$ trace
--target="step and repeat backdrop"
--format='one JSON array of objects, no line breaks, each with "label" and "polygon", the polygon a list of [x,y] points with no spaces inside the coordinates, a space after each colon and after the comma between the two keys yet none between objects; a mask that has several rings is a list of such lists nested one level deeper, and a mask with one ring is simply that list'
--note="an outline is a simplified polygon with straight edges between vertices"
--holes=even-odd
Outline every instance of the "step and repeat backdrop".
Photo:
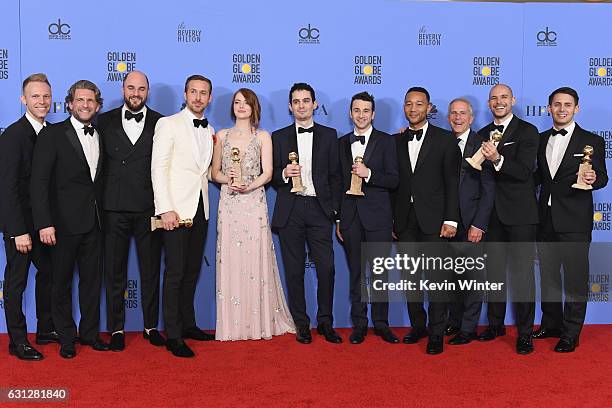
[{"label": "step and repeat backdrop", "polygon": [[[606,138],[607,158],[612,152],[607,145],[612,142],[612,43],[608,42],[612,8],[609,4],[565,4],[471,3],[340,0],[332,2],[314,0],[304,4],[277,2],[179,0],[157,7],[143,1],[122,2],[120,6],[72,1],[12,0],[4,1],[0,31],[0,132],[25,113],[19,101],[22,79],[33,72],[46,72],[53,87],[53,103],[48,120],[55,123],[68,117],[64,97],[69,86],[78,79],[88,79],[100,86],[104,99],[103,112],[121,105],[121,78],[133,69],[146,72],[152,85],[148,105],[168,116],[182,108],[184,78],[197,72],[213,79],[213,101],[206,114],[216,129],[231,125],[230,110],[231,94],[240,87],[249,87],[257,93],[262,105],[262,128],[271,131],[293,122],[288,109],[288,90],[294,82],[308,82],[316,89],[319,105],[314,120],[336,128],[341,135],[353,130],[348,115],[350,96],[365,89],[376,97],[376,128],[393,133],[406,124],[402,107],[405,91],[412,86],[424,86],[431,92],[433,107],[429,120],[445,128],[448,102],[458,96],[466,97],[475,105],[475,129],[492,120],[486,104],[489,87],[500,82],[511,85],[517,99],[515,113],[536,125],[542,131],[552,126],[546,108],[549,92],[564,85],[576,88],[580,96],[579,125]],[[196,297],[199,324],[206,329],[215,327],[215,263],[217,188],[212,188],[210,198],[212,211],[203,267]],[[591,323],[612,323],[612,304],[608,303],[610,274],[599,265],[591,269],[590,288],[594,302],[589,304],[587,321]],[[344,250],[335,242],[336,281],[335,314],[337,326],[349,326],[348,273]],[[128,330],[141,330],[140,283],[136,257],[132,249],[125,300]],[[612,189],[595,192],[594,242],[611,241]],[[34,277],[32,272],[24,300],[29,328],[35,331]],[[313,262],[307,260],[307,300],[312,314],[316,309],[316,280]],[[394,326],[409,325],[405,304],[398,302],[391,306],[390,323]],[[0,253],[0,308],[3,308],[2,292],[5,257],[3,249]],[[268,189],[268,204],[271,213],[275,197],[273,189]],[[6,331],[4,316],[1,312],[0,332]]]}]

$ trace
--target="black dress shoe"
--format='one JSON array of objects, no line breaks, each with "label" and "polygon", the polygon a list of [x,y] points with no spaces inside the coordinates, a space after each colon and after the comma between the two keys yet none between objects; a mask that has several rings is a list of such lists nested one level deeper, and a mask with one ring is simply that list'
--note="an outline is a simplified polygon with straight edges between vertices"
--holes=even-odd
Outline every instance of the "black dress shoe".
[{"label": "black dress shoe", "polygon": [[441,336],[433,335],[429,337],[429,339],[426,350],[427,354],[429,354],[433,355],[440,354],[443,352],[443,337]]},{"label": "black dress shoe", "polygon": [[44,345],[52,343],[56,343],[60,344],[60,341],[58,333],[54,331],[50,332],[44,333],[36,333],[36,338],[35,340],[36,344],[40,345]]},{"label": "black dress shoe", "polygon": [[382,327],[384,328],[375,328],[373,333],[377,336],[381,337],[384,341],[392,344],[396,344],[400,342],[396,335],[387,327]]},{"label": "black dress shoe", "polygon": [[406,344],[416,344],[420,339],[425,337],[428,335],[427,330],[423,329],[419,329],[413,328],[409,333],[404,336],[402,341]]},{"label": "black dress shoe", "polygon": [[74,344],[69,343],[71,344],[63,344],[61,345],[59,353],[62,358],[69,359],[74,358],[76,355],[76,350]]},{"label": "black dress shoe", "polygon": [[531,337],[529,336],[522,336],[517,339],[516,348],[516,350],[518,354],[524,355],[532,353],[534,349]]},{"label": "black dress shoe", "polygon": [[354,327],[351,334],[349,337],[349,342],[352,344],[358,344],[363,343],[367,334],[367,328],[361,327]]},{"label": "black dress shoe", "polygon": [[562,336],[558,342],[554,349],[555,352],[562,353],[569,353],[575,351],[575,348],[579,345],[579,341],[577,338],[565,337],[567,336]]},{"label": "black dress shoe", "polygon": [[166,343],[166,341],[157,329],[150,329],[148,334],[146,330],[143,331],[143,338],[148,340],[151,345],[155,346],[164,346]]},{"label": "black dress shoe", "polygon": [[480,334],[477,338],[478,341],[489,341],[493,340],[497,337],[502,336],[506,334],[505,327],[503,326],[489,326],[484,332]]},{"label": "black dress shoe", "polygon": [[199,341],[211,341],[215,340],[215,336],[211,334],[207,333],[203,331],[199,328],[198,327],[194,327],[183,331],[183,338],[187,338]]},{"label": "black dress shoe", "polygon": [[296,330],[296,341],[303,344],[309,344],[312,342],[312,338],[311,331],[309,327],[298,327]]},{"label": "black dress shoe", "polygon": [[173,355],[177,357],[188,358],[195,356],[194,352],[190,349],[182,339],[168,339],[166,342],[166,347]]},{"label": "black dress shoe", "polygon": [[449,340],[448,344],[451,345],[462,345],[469,344],[469,343],[477,338],[476,333],[471,333],[459,332],[456,336]]},{"label": "black dress shoe", "polygon": [[533,332],[531,337],[534,339],[555,338],[560,338],[562,334],[562,331],[558,329],[550,329],[542,327],[541,326],[538,330]]},{"label": "black dress shoe", "polygon": [[453,336],[459,333],[460,332],[460,328],[459,327],[455,327],[448,325],[444,332],[445,337],[446,336]]},{"label": "black dress shoe", "polygon": [[39,361],[43,359],[43,355],[29,344],[19,344],[15,345],[10,343],[9,348],[9,354],[16,356],[18,359],[30,361]]},{"label": "black dress shoe", "polygon": [[123,351],[125,348],[125,337],[124,333],[119,332],[117,333],[112,334],[110,344],[110,349],[115,352]]},{"label": "black dress shoe", "polygon": [[324,336],[326,341],[330,342],[331,343],[338,344],[342,343],[342,339],[333,328],[330,324],[319,324],[317,328],[317,333]]},{"label": "black dress shoe", "polygon": [[98,337],[93,340],[85,340],[81,338],[81,342],[80,340],[81,345],[90,346],[93,350],[98,351],[109,351],[110,347],[108,343],[103,342],[99,337]]}]

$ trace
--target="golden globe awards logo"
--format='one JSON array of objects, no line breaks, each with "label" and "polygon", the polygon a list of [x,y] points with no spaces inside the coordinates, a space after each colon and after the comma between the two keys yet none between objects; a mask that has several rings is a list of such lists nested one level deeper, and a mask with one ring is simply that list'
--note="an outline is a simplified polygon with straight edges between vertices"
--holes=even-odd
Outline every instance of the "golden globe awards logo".
[{"label": "golden globe awards logo", "polygon": [[492,86],[500,83],[500,57],[496,56],[475,56],[473,59],[473,81],[472,85],[481,86]]},{"label": "golden globe awards logo", "polygon": [[202,30],[195,29],[191,29],[187,28],[184,22],[182,22],[178,25],[177,32],[177,42],[182,43],[197,43],[201,42]]},{"label": "golden globe awards logo", "polygon": [[58,17],[58,20],[49,24],[48,26],[49,40],[71,40],[70,32],[71,34],[71,29],[70,25],[62,21]]},{"label": "golden globe awards logo", "polygon": [[298,44],[319,44],[320,31],[317,27],[312,27],[310,23],[305,27],[301,27],[298,31]]},{"label": "golden globe awards logo", "polygon": [[588,298],[588,302],[609,302],[610,280],[610,276],[606,274],[590,274],[588,282],[589,289]]},{"label": "golden globe awards logo", "polygon": [[605,145],[605,158],[608,159],[612,159],[612,130],[596,130],[592,132],[600,136],[604,139]]},{"label": "golden globe awards logo", "polygon": [[418,33],[418,46],[441,46],[441,33],[428,33],[425,26],[421,26]]},{"label": "golden globe awards logo", "polygon": [[136,52],[120,51],[109,51],[107,54],[107,82],[122,82],[125,76],[136,69],[136,63],[137,59]]},{"label": "golden globe awards logo", "polygon": [[593,231],[611,231],[611,226],[612,203],[608,202],[594,202],[593,225]]},{"label": "golden globe awards logo", "polygon": [[233,62],[233,72],[232,83],[260,83],[261,79],[261,58],[260,54],[254,53],[250,53],[246,54],[243,53],[239,54],[233,54],[232,60]]},{"label": "golden globe awards logo", "polygon": [[360,56],[354,56],[354,84],[359,84],[361,85],[366,84],[373,85],[382,83],[382,56],[378,55]]},{"label": "golden globe awards logo", "polygon": [[589,59],[589,79],[588,86],[612,86],[612,57],[593,57]]},{"label": "golden globe awards logo", "polygon": [[138,280],[127,280],[127,287],[124,293],[124,301],[125,307],[129,309],[133,309],[138,307],[138,298],[139,300],[138,291]]},{"label": "golden globe awards logo", "polygon": [[5,80],[9,79],[9,63],[8,50],[6,49],[0,48],[0,80]]}]

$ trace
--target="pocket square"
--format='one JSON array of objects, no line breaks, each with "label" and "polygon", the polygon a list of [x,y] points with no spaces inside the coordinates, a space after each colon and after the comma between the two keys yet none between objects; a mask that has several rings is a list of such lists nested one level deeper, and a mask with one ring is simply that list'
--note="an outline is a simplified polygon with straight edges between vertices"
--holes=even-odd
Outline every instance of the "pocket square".
[{"label": "pocket square", "polygon": [[504,146],[506,146],[516,143],[515,141],[512,141],[508,142],[504,143],[503,147]]},{"label": "pocket square", "polygon": [[582,157],[585,155],[582,153],[576,153],[572,155],[575,157]]}]

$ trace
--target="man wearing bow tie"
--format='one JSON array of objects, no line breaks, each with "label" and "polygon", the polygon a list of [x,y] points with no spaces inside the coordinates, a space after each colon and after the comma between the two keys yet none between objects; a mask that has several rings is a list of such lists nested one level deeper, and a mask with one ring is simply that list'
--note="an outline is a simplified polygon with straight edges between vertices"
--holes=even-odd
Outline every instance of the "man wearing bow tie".
[{"label": "man wearing bow tie", "polygon": [[[372,125],[375,115],[375,102],[373,96],[364,91],[351,97],[350,116],[354,125],[354,130],[339,139],[339,156],[342,172],[342,195],[340,221],[336,226],[336,234],[343,243],[347,254],[350,274],[349,279],[352,324],[354,329],[348,340],[354,345],[364,342],[368,327],[367,300],[362,297],[362,277],[365,273],[362,262],[362,242],[371,242],[378,246],[391,241],[393,224],[389,191],[397,187],[398,180],[397,155],[394,140],[390,135],[374,129]],[[371,313],[376,335],[381,336],[384,341],[399,344],[399,340],[389,328],[388,319],[388,304],[385,292],[377,293],[378,299],[372,299]],[[363,197],[344,193],[350,189],[352,176],[361,177]],[[361,157],[364,162],[355,162],[355,157]],[[385,251],[381,256],[389,256],[389,252]]]},{"label": "man wearing bow tie", "polygon": [[[167,337],[166,347],[176,357],[193,357],[194,353],[185,342],[184,338],[202,341],[214,340],[214,336],[197,328],[194,306],[194,299],[197,281],[200,273],[209,217],[208,186],[207,176],[212,157],[214,129],[209,125],[204,113],[212,98],[212,82],[204,76],[193,75],[186,79],[184,91],[186,106],[181,112],[158,120],[153,140],[151,174],[156,215],[161,217],[163,225],[163,242],[165,250],[165,271],[163,289],[163,314]],[[179,221],[190,219],[194,222],[191,227],[179,226]]]},{"label": "man wearing bow tie", "polygon": [[[535,298],[534,265],[535,246],[530,244],[535,241],[538,215],[533,175],[538,147],[538,132],[535,126],[513,115],[512,108],[516,101],[510,87],[503,84],[493,86],[489,93],[488,105],[495,120],[478,132],[486,141],[482,146],[484,157],[493,164],[496,184],[494,205],[489,223],[488,242],[492,243],[487,249],[487,268],[488,280],[492,282],[506,282],[506,261],[509,265],[509,275],[512,281],[512,296],[516,309],[516,321],[518,332],[516,351],[520,354],[530,354],[533,350],[531,335],[535,314],[534,302]],[[505,283],[502,291],[490,292],[487,314],[489,323],[488,328],[477,338],[481,341],[489,341],[505,334],[504,324],[506,305]],[[490,139],[496,134],[502,134],[501,141],[496,145]]]},{"label": "man wearing bow tie", "polygon": [[[313,114],[317,106],[314,89],[306,83],[295,83],[289,91],[289,107],[296,122],[273,133],[273,183],[278,191],[271,226],[278,231],[288,291],[288,304],[296,326],[296,340],[303,344],[312,343],[310,320],[306,312],[304,281],[306,255],[305,248],[306,242],[316,267],[317,279],[317,331],[330,343],[342,343],[342,338],[333,330],[334,260],[332,237],[332,227],[340,208],[341,180],[338,156],[338,143],[336,130],[313,122]],[[292,192],[292,177],[301,176],[304,189],[298,192]],[[288,157],[292,151],[298,154],[299,164],[292,164]]]},{"label": "man wearing bow tie", "polygon": [[[552,92],[549,98],[548,110],[553,120],[553,127],[540,134],[536,182],[541,185],[539,200],[540,223],[537,238],[539,251],[542,301],[541,306],[543,315],[540,328],[532,334],[535,339],[554,337],[560,339],[554,350],[558,352],[573,352],[578,343],[586,312],[589,269],[589,249],[591,238],[593,215],[592,191],[605,187],[608,180],[605,159],[605,144],[603,138],[582,129],[574,120],[574,115],[579,111],[577,91],[568,87],[562,87]],[[583,156],[583,148],[588,145],[593,147],[592,170],[584,173],[583,182],[593,188],[589,190],[572,188]],[[564,277],[562,286],[561,273]]]},{"label": "man wearing bow tie", "polygon": [[[399,241],[403,243],[425,242],[430,243],[443,242],[455,236],[459,219],[458,189],[461,154],[454,137],[448,132],[429,123],[426,116],[432,109],[429,92],[423,87],[412,87],[405,94],[404,111],[410,126],[403,132],[395,135],[396,146],[399,168],[399,186],[393,195],[394,223],[394,231]],[[408,291],[408,312],[412,328],[402,341],[407,344],[415,344],[422,338],[429,335],[427,354],[438,354],[443,352],[443,335],[446,325],[446,305],[441,298],[435,298],[435,294],[430,294],[429,308],[427,315],[423,307],[422,292],[418,291]],[[433,280],[443,280],[439,270],[425,278]],[[417,288],[421,270],[414,275],[417,280]],[[425,327],[429,317],[429,333]],[[407,255],[414,256],[415,252],[409,251]],[[409,244],[401,246],[407,249]]]},{"label": "man wearing bow tie", "polygon": [[71,358],[77,354],[74,345],[77,332],[72,315],[72,299],[71,290],[75,265],[79,268],[79,300],[81,317],[78,331],[82,345],[88,345],[97,351],[107,351],[110,347],[99,338],[100,297],[102,274],[102,235],[101,228],[102,176],[101,172],[103,159],[98,131],[90,124],[103,103],[100,91],[94,83],[82,79],[70,87],[66,99],[71,116],[65,121],[45,127],[37,139],[33,158],[31,184],[32,209],[35,230],[39,230],[40,241],[52,247],[52,310],[53,320],[61,342],[60,357]]},{"label": "man wearing bow tie", "polygon": [[134,71],[125,76],[122,87],[124,102],[122,106],[100,115],[98,119],[98,128],[101,134],[104,157],[104,198],[103,202],[105,230],[104,266],[106,282],[107,308],[107,327],[111,334],[111,351],[121,351],[125,348],[124,331],[125,317],[124,294],[127,286],[129,245],[131,236],[135,238],[141,281],[141,293],[144,328],[143,336],[156,346],[163,346],[166,342],[157,330],[159,310],[159,282],[161,250],[161,237],[159,232],[151,232],[150,217],[154,215],[153,191],[151,180],[151,157],[155,125],[162,115],[146,106],[149,89],[148,78],[142,72]]}]

